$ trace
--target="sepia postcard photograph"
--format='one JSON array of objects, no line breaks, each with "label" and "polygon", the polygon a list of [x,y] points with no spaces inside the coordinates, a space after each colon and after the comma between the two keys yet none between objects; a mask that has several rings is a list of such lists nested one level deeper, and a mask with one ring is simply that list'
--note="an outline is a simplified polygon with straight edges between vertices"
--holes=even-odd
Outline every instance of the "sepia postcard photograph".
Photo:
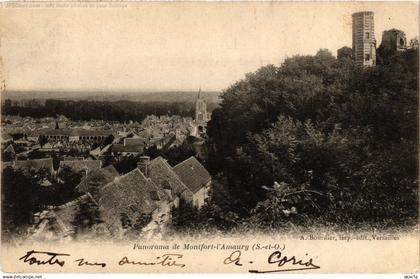
[{"label": "sepia postcard photograph", "polygon": [[89,273],[174,274],[184,273],[265,274],[400,274],[400,278],[418,278],[419,266],[418,110],[419,74],[419,2],[347,2],[285,2],[281,1],[223,2],[28,1],[0,1],[1,184],[1,247],[0,268],[4,278],[22,278],[23,274]]}]

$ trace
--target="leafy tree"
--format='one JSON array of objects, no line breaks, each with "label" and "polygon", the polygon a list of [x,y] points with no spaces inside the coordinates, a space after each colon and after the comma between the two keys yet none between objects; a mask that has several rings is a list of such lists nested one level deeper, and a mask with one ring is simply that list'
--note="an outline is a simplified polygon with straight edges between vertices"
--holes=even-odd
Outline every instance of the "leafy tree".
[{"label": "leafy tree", "polygon": [[315,191],[306,189],[307,185],[303,184],[296,187],[283,182],[279,183],[275,182],[272,188],[270,188],[265,186],[261,187],[267,191],[267,199],[258,203],[256,207],[251,211],[256,219],[259,226],[276,228],[287,225],[290,221],[292,224],[298,222],[306,221],[307,216],[301,214],[300,210],[310,207],[315,210],[317,206],[310,197],[315,194],[318,195],[321,193]]},{"label": "leafy tree", "polygon": [[[416,169],[418,82],[418,51],[409,48],[406,52],[380,53],[377,67],[365,68],[356,67],[351,59],[336,59],[327,50],[321,50],[314,56],[295,56],[287,59],[278,67],[271,65],[261,68],[225,90],[220,108],[214,110],[208,129],[210,151],[208,163],[211,171],[221,177],[217,182],[222,193],[226,193],[226,200],[212,199],[216,206],[227,212],[232,211],[242,218],[255,217],[257,212],[252,208],[270,208],[274,202],[260,186],[280,181],[295,189],[305,185],[305,189],[322,193],[311,197],[308,207],[298,208],[300,215],[310,216],[311,220],[344,224],[367,223],[395,225],[413,223],[418,213]],[[265,223],[271,226],[279,221],[273,217]],[[219,195],[213,191],[212,197]]]},{"label": "leafy tree", "polygon": [[121,213],[120,217],[122,228],[125,229],[125,236],[134,238],[139,236],[144,228],[152,221],[152,216],[151,214],[143,213],[133,214],[129,215],[125,213]]},{"label": "leafy tree", "polygon": [[2,161],[7,162],[14,160],[15,156],[15,153],[10,151],[3,151],[1,156],[2,160]]},{"label": "leafy tree", "polygon": [[418,37],[414,37],[416,38],[412,38],[409,43],[409,48],[413,49],[418,50],[419,46]]},{"label": "leafy tree", "polygon": [[39,142],[40,146],[44,146],[48,141],[48,139],[44,137],[40,137],[39,140]]},{"label": "leafy tree", "polygon": [[168,160],[169,164],[174,165],[175,165],[187,159],[192,156],[195,156],[197,153],[193,142],[189,142],[187,138],[181,145],[174,147],[164,151],[162,155],[162,156]]},{"label": "leafy tree", "polygon": [[122,173],[124,174],[129,172],[137,168],[137,163],[139,160],[139,156],[126,156],[124,157],[123,157],[118,161],[114,164],[115,169],[120,173]]},{"label": "leafy tree", "polygon": [[1,179],[2,179],[1,183],[2,197],[2,231],[7,234],[10,233],[16,233],[23,227],[29,223],[32,214],[40,209],[38,202],[38,198],[37,191],[39,186],[31,174],[20,169],[19,170],[15,170],[10,167],[8,167],[3,170]]},{"label": "leafy tree", "polygon": [[340,60],[349,60],[353,59],[353,52],[352,48],[347,47],[343,47],[337,50],[337,59]]},{"label": "leafy tree", "polygon": [[152,157],[150,158],[155,158],[159,156],[161,156],[161,152],[159,151],[155,145],[151,145],[153,146],[148,147],[145,152],[146,155]]},{"label": "leafy tree", "polygon": [[75,229],[76,236],[81,235],[92,232],[92,227],[103,222],[100,216],[99,206],[93,202],[84,202],[79,205],[78,210],[72,222],[71,222]]},{"label": "leafy tree", "polygon": [[52,182],[52,185],[47,187],[42,187],[39,189],[40,203],[42,205],[60,205],[70,201],[78,197],[79,194],[74,190],[77,185],[81,182],[82,176],[80,173],[77,173],[67,166],[64,166],[60,171],[55,179],[51,177],[47,178],[47,180]]},{"label": "leafy tree", "polygon": [[181,232],[189,232],[194,231],[197,227],[198,222],[199,224],[199,209],[194,206],[190,203],[181,198],[178,207],[172,208],[171,213],[172,219],[171,223],[171,227],[174,231]]}]

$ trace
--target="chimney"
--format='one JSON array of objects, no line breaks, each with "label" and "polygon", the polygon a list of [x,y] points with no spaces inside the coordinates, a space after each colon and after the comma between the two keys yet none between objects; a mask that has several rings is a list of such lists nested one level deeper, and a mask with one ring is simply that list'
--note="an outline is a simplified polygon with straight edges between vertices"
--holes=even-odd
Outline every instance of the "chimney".
[{"label": "chimney", "polygon": [[141,156],[137,164],[137,168],[143,173],[145,177],[148,177],[149,175],[149,171],[150,157],[148,156]]}]

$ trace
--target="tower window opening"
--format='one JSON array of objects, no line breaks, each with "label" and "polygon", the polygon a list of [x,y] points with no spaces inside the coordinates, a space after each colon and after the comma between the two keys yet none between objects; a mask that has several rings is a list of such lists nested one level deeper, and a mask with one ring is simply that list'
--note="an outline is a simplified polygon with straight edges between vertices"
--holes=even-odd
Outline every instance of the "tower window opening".
[{"label": "tower window opening", "polygon": [[400,38],[399,43],[400,41],[400,46],[404,46],[404,39],[402,38]]}]

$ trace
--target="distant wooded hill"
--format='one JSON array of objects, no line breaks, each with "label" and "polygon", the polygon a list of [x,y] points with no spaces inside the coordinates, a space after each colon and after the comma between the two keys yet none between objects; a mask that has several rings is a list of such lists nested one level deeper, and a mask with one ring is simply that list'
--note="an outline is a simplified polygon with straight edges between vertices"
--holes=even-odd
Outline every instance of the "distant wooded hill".
[{"label": "distant wooded hill", "polygon": [[[146,102],[194,102],[197,97],[197,92],[193,91],[174,91],[152,92],[85,92],[77,91],[79,92],[61,91],[56,92],[38,91],[10,91],[2,94],[2,102],[6,99],[18,100],[31,99],[60,99],[64,100],[68,99],[75,100],[113,101],[125,100],[127,101]],[[202,96],[208,103],[219,103],[220,101],[219,96],[222,92],[212,91],[202,91]]]}]

